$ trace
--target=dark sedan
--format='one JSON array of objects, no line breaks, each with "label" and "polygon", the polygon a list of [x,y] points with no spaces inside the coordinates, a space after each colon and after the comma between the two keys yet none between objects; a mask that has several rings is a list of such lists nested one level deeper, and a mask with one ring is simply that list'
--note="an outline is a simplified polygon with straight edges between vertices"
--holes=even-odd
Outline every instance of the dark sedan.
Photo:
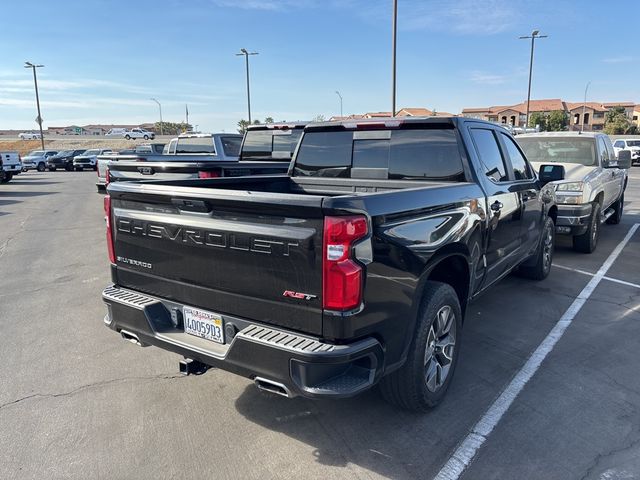
[{"label": "dark sedan", "polygon": [[63,168],[68,171],[73,171],[73,160],[75,156],[83,154],[87,150],[83,149],[77,149],[75,150],[68,150],[62,151],[57,154],[52,156],[47,159],[47,167],[49,171],[54,171],[59,168],[61,169]]}]

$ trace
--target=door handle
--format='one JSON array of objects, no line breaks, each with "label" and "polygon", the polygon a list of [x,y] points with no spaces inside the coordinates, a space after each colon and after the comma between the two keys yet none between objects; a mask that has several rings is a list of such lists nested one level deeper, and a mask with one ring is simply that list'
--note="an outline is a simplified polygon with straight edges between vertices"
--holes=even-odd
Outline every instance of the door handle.
[{"label": "door handle", "polygon": [[497,212],[501,210],[503,206],[504,205],[500,202],[496,200],[490,207],[492,211]]}]

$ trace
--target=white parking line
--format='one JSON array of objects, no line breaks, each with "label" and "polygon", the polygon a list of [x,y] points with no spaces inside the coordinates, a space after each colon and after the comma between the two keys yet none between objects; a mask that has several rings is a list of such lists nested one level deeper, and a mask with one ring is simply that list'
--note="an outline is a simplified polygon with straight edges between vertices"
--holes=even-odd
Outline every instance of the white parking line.
[{"label": "white parking line", "polygon": [[545,358],[553,349],[573,320],[622,251],[630,239],[635,233],[640,225],[637,223],[632,226],[627,234],[612,252],[597,272],[579,294],[547,336],[536,349],[521,369],[493,403],[457,448],[434,479],[438,480],[457,480],[473,459],[482,445],[524,387],[536,372]]},{"label": "white parking line", "polygon": [[[607,276],[604,276],[603,279],[609,281],[633,287],[640,289],[640,284],[637,284]],[[596,275],[590,272],[561,265],[553,264],[553,266],[562,269],[582,274],[592,277]]]}]

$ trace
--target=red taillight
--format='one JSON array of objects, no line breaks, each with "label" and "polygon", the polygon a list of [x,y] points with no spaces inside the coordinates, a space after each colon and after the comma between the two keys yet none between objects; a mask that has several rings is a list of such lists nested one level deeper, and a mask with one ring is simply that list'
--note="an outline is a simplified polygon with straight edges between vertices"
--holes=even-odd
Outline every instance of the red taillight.
[{"label": "red taillight", "polygon": [[368,231],[368,225],[366,216],[325,217],[324,224],[323,251],[323,308],[334,310],[348,310],[359,306],[362,300],[362,283],[363,277],[362,266],[351,258],[352,254],[352,245],[358,240],[367,235]]},{"label": "red taillight", "polygon": [[110,195],[107,194],[104,198],[104,205],[106,228],[106,234],[109,259],[112,264],[116,264],[115,256],[113,240],[111,218],[111,200]]},{"label": "red taillight", "polygon": [[211,171],[199,171],[197,176],[201,179],[213,178],[217,178],[221,177],[221,172],[218,170],[215,170]]}]

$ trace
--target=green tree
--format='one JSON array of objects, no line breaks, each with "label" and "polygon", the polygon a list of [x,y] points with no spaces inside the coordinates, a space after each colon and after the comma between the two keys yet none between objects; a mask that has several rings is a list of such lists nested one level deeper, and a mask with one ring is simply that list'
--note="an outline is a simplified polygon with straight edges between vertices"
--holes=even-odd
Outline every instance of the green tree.
[{"label": "green tree", "polygon": [[604,132],[610,135],[614,135],[625,134],[630,128],[631,124],[626,114],[624,107],[614,107],[606,113],[605,119]]},{"label": "green tree", "polygon": [[192,125],[184,122],[177,123],[171,122],[155,122],[154,128],[157,133],[161,132],[165,135],[177,135],[192,130]]},{"label": "green tree", "polygon": [[241,119],[237,124],[238,128],[237,131],[242,134],[244,134],[245,133],[248,126],[249,126],[249,122],[247,120]]},{"label": "green tree", "polygon": [[547,119],[545,115],[540,112],[534,112],[530,114],[528,127],[534,128],[539,126],[540,131],[547,131]]},{"label": "green tree", "polygon": [[273,118],[269,116],[270,117],[266,117],[264,121],[265,124],[270,124],[274,123],[274,119]]},{"label": "green tree", "polygon": [[546,119],[546,127],[547,131],[561,131],[565,130],[568,123],[568,118],[566,112],[560,110],[556,110],[551,112]]},{"label": "green tree", "polygon": [[319,114],[312,118],[312,122],[324,122],[325,120],[325,119],[324,115],[320,114]]}]

